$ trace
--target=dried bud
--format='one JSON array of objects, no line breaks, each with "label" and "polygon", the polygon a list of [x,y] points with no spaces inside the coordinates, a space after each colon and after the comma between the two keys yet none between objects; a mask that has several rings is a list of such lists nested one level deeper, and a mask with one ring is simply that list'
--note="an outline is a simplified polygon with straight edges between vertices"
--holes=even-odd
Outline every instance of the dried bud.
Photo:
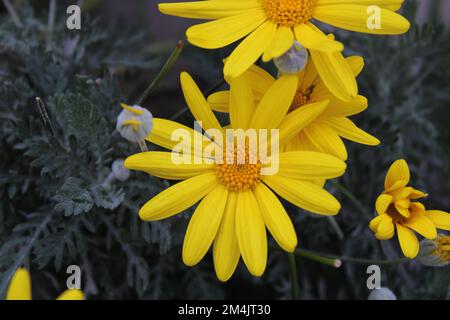
[{"label": "dried bud", "polygon": [[420,242],[420,250],[418,259],[423,265],[431,267],[442,267],[446,266],[450,264],[450,236],[438,235],[437,239],[431,240],[425,239]]},{"label": "dried bud", "polygon": [[120,104],[123,110],[120,114],[117,120],[117,124],[116,128],[122,136],[126,139],[131,142],[139,142],[144,140],[150,133],[153,127],[153,116],[148,110],[143,108],[139,106],[129,106],[125,104]]},{"label": "dried bud", "polygon": [[286,53],[279,57],[274,59],[274,62],[279,71],[280,74],[296,74],[304,69],[308,61],[308,51],[297,41],[295,41],[292,47]]},{"label": "dried bud", "polygon": [[397,298],[395,294],[388,288],[384,287],[381,288],[372,290],[368,298],[368,300],[397,300]]}]

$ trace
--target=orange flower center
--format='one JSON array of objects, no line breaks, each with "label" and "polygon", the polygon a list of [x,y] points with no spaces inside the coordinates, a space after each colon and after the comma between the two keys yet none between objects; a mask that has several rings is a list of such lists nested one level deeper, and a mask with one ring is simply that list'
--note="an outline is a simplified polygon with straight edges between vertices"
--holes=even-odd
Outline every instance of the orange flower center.
[{"label": "orange flower center", "polygon": [[446,262],[450,261],[450,236],[441,236],[435,240],[435,244],[436,243],[438,247],[433,253],[435,255],[439,256],[441,260]]},{"label": "orange flower center", "polygon": [[387,214],[392,218],[394,223],[396,223],[403,224],[405,221],[406,223],[406,218],[397,210],[394,204],[390,204],[387,210]]},{"label": "orange flower center", "polygon": [[268,18],[273,22],[279,25],[290,27],[294,27],[298,25],[307,23],[312,17],[313,10],[315,6],[316,0],[261,0],[262,6],[266,13]]},{"label": "orange flower center", "polygon": [[305,105],[311,103],[311,95],[314,89],[314,86],[310,86],[305,92],[300,91],[302,90],[298,90],[295,95],[294,99],[289,110],[289,112],[295,111],[296,109],[300,108]]},{"label": "orange flower center", "polygon": [[242,191],[251,190],[260,182],[262,165],[257,158],[256,152],[252,152],[247,145],[245,149],[234,147],[234,150],[224,150],[223,155],[223,164],[216,164],[216,173],[219,179],[220,183],[227,187],[231,191],[237,192]]}]

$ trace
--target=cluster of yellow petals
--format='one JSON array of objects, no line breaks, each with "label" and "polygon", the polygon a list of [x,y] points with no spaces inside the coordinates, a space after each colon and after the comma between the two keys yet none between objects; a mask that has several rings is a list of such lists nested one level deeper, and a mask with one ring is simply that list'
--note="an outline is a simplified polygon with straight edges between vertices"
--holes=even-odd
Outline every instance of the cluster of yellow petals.
[{"label": "cluster of yellow petals", "polygon": [[242,147],[226,148],[223,153],[223,159],[222,163],[216,165],[216,173],[219,179],[220,183],[227,187],[231,191],[237,192],[251,190],[260,182],[262,165],[259,163],[255,151],[254,153],[247,144],[245,148]]},{"label": "cluster of yellow petals", "polygon": [[261,0],[262,6],[265,11],[268,18],[273,22],[279,25],[290,27],[294,27],[307,22],[312,19],[313,11],[315,4],[316,0]]}]

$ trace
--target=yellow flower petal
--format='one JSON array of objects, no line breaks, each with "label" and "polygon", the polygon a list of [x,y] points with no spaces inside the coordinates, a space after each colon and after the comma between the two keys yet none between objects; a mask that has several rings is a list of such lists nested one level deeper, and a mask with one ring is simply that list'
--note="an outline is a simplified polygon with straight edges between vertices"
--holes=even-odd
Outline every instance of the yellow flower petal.
[{"label": "yellow flower petal", "polygon": [[420,190],[414,189],[413,187],[413,189],[409,195],[408,198],[411,199],[418,199],[423,198],[428,196],[429,195],[425,193]]},{"label": "yellow flower petal", "polygon": [[358,1],[352,0],[317,0],[316,5],[319,6],[326,5],[347,4],[372,5],[380,6],[381,7],[395,11],[399,9],[405,0],[356,0]]},{"label": "yellow flower petal", "polygon": [[322,152],[335,156],[343,160],[347,160],[348,155],[345,146],[343,142],[336,132],[324,123],[313,122],[304,129],[305,133],[313,144]]},{"label": "yellow flower petal", "polygon": [[362,144],[373,146],[380,145],[380,140],[357,127],[350,119],[343,117],[328,117],[323,120],[327,124],[336,131],[337,134],[346,139]]},{"label": "yellow flower petal", "polygon": [[139,215],[142,220],[151,221],[163,220],[187,209],[195,204],[213,189],[219,183],[215,172],[197,176],[174,185],[163,191],[154,197],[141,208]]},{"label": "yellow flower petal", "polygon": [[359,56],[349,56],[351,57],[347,57],[346,60],[348,63],[353,72],[354,75],[357,76],[361,73],[364,67],[364,61],[363,57]]},{"label": "yellow flower petal", "polygon": [[184,96],[187,103],[190,109],[196,120],[202,122],[202,126],[204,130],[213,129],[220,129],[221,127],[217,119],[211,109],[205,98],[196,84],[190,75],[186,72],[182,72],[180,76],[181,84]]},{"label": "yellow flower petal", "polygon": [[376,234],[377,239],[382,240],[388,240],[392,238],[394,236],[395,230],[394,224],[391,217],[387,215],[382,215],[382,219],[378,226]]},{"label": "yellow flower petal", "polygon": [[296,149],[295,150],[307,151],[311,151],[320,152],[309,139],[303,131],[302,130],[295,138],[299,139],[297,141]]},{"label": "yellow flower petal", "polygon": [[418,254],[419,250],[419,242],[414,232],[407,228],[399,224],[396,224],[397,229],[397,233],[401,248],[406,258],[414,259]]},{"label": "yellow flower petal", "polygon": [[250,122],[255,111],[254,100],[252,89],[249,82],[242,76],[231,79],[230,98],[230,122],[232,128],[248,129]]},{"label": "yellow flower petal", "polygon": [[[199,147],[194,142],[195,140],[200,141],[204,141],[205,137],[199,132],[194,130],[193,129],[173,121],[157,118],[153,118],[153,128],[151,133],[146,139],[153,143],[169,150],[173,150],[175,146],[179,145],[182,142],[185,150],[190,150],[190,154],[192,154],[201,157],[203,156],[203,149],[208,143]],[[178,141],[171,138],[175,132],[182,132],[186,133],[186,137],[178,137],[182,140]]]},{"label": "yellow flower petal", "polygon": [[10,282],[7,292],[6,296],[6,300],[31,300],[32,296],[31,295],[31,283],[30,276],[27,270],[23,268],[19,268],[15,273]]},{"label": "yellow flower petal", "polygon": [[255,101],[259,102],[273,84],[276,80],[268,72],[256,65],[252,65],[243,75],[251,85],[253,90]]},{"label": "yellow flower petal", "polygon": [[372,29],[368,27],[368,20],[371,15],[367,11],[369,5],[351,4],[340,4],[338,5],[328,5],[316,6],[313,13],[313,17],[318,20],[336,27],[348,30],[365,33],[376,34],[402,34],[408,31],[410,24],[407,19],[392,11],[384,8],[379,8],[381,16],[380,19],[381,24],[379,29],[375,28]]},{"label": "yellow flower petal", "polygon": [[413,189],[412,187],[402,187],[404,188],[395,189],[394,191],[390,191],[389,193],[393,198],[393,202],[397,202],[399,200],[408,198],[411,193],[412,193]]},{"label": "yellow flower petal", "polygon": [[373,231],[372,232],[376,233],[379,225],[384,218],[384,216],[387,214],[381,214],[383,215],[379,215],[372,219],[369,224],[369,228]]},{"label": "yellow flower petal", "polygon": [[385,214],[389,206],[392,202],[393,197],[384,193],[377,198],[375,207],[378,214],[381,215]]},{"label": "yellow flower petal", "polygon": [[218,20],[208,22],[196,25],[189,28],[186,33],[187,38],[190,43],[196,46],[207,49],[215,49],[224,47],[246,36],[259,27],[267,18],[263,10],[261,9],[250,9],[241,14],[223,18]]},{"label": "yellow flower petal", "polygon": [[174,16],[198,19],[218,19],[237,15],[250,9],[257,9],[261,7],[258,3],[251,1],[231,1],[211,0],[209,1],[181,2],[182,3],[164,3],[158,4],[159,11],[162,13]]},{"label": "yellow flower petal", "polygon": [[65,300],[72,301],[81,300],[85,300],[85,297],[82,291],[74,289],[70,289],[63,292],[57,299],[58,300]]},{"label": "yellow flower petal", "polygon": [[210,105],[213,111],[228,113],[229,112],[230,92],[228,91],[220,91],[210,95],[207,99],[207,101]]},{"label": "yellow flower petal", "polygon": [[405,207],[398,205],[396,202],[394,205],[396,209],[403,217],[408,218],[410,217],[410,212],[408,208],[403,208]]},{"label": "yellow flower petal", "polygon": [[363,96],[359,95],[349,101],[344,101],[333,98],[328,94],[323,97],[317,96],[314,91],[311,97],[315,101],[321,100],[325,98],[330,100],[329,106],[327,108],[326,113],[326,117],[345,117],[355,115],[360,113],[367,109],[368,105],[368,100]]},{"label": "yellow flower petal", "polygon": [[358,88],[354,73],[348,62],[343,56],[341,52],[334,52],[328,53],[314,50],[310,50],[311,57],[320,76],[322,81],[334,96],[344,101],[349,101],[358,95]]},{"label": "yellow flower petal", "polygon": [[295,137],[298,133],[319,116],[326,108],[329,102],[328,100],[324,100],[319,102],[306,105],[291,112],[285,117],[279,126],[279,134],[280,146],[282,146],[288,141]]},{"label": "yellow flower petal", "polygon": [[270,129],[277,128],[287,113],[291,105],[297,90],[298,80],[297,76],[293,75],[284,75],[271,86],[258,105],[249,126],[255,129]]},{"label": "yellow flower petal", "polygon": [[428,218],[433,222],[436,227],[436,228],[448,231],[450,231],[450,214],[444,211],[436,210],[427,210],[425,213]]},{"label": "yellow flower petal", "polygon": [[238,192],[238,195],[236,209],[236,232],[240,251],[245,264],[252,275],[258,277],[262,276],[265,270],[267,262],[267,237],[264,222],[258,204],[252,191]]},{"label": "yellow flower petal", "polygon": [[173,154],[169,152],[144,152],[131,156],[125,160],[125,167],[128,169],[142,171],[158,177],[170,180],[182,180],[206,173],[209,171],[213,171],[215,167],[214,164],[207,164],[203,163],[199,164],[194,164],[204,160],[198,157],[190,157],[192,162],[188,164],[176,164],[172,159]]},{"label": "yellow flower petal", "polygon": [[290,27],[283,26],[279,26],[275,35],[270,45],[264,53],[262,58],[264,62],[267,62],[282,55],[288,51],[293,45],[294,39],[294,35]]},{"label": "yellow flower petal", "polygon": [[437,236],[437,231],[435,226],[431,220],[423,213],[415,213],[411,215],[411,217],[403,224],[407,227],[414,230],[415,231],[420,234],[424,237],[431,240],[435,239]]},{"label": "yellow flower petal", "polygon": [[306,48],[320,52],[341,52],[344,48],[341,43],[329,38],[315,28],[315,26],[310,23],[306,24],[300,24],[294,28],[296,39]]},{"label": "yellow flower petal", "polygon": [[[306,92],[308,89],[318,77],[318,73],[310,57],[308,57],[308,62],[304,70],[302,70],[299,74],[299,88],[302,92]],[[313,99],[313,101],[323,100],[321,99]],[[315,89],[312,93],[314,94]],[[313,95],[310,96],[313,97]]]},{"label": "yellow flower petal", "polygon": [[239,76],[245,72],[252,64],[256,62],[269,45],[276,33],[277,25],[269,20],[265,22],[254,31],[245,39],[240,43],[230,56],[225,63],[224,74],[226,78]]},{"label": "yellow flower petal", "polygon": [[297,236],[291,220],[286,211],[274,193],[263,184],[259,183],[253,191],[257,201],[266,226],[276,241],[282,249],[288,252],[293,252],[298,245]]},{"label": "yellow flower petal", "polygon": [[398,189],[404,187],[409,183],[410,177],[410,172],[407,164],[405,160],[401,159],[394,162],[389,169],[385,179],[385,189],[388,190],[393,191],[396,189],[392,189],[395,183],[401,181],[401,183],[395,185]]},{"label": "yellow flower petal", "polygon": [[222,220],[223,215],[227,201],[228,193],[228,189],[219,183],[214,189],[205,196],[196,209],[190,221],[184,238],[182,254],[184,263],[188,266],[194,266],[200,262],[206,254],[214,240]]},{"label": "yellow flower petal", "polygon": [[347,166],[343,161],[335,157],[323,153],[308,151],[294,151],[290,152],[279,153],[279,168],[278,175],[293,179],[304,180],[312,180],[320,178],[325,178],[329,179],[338,177],[344,174]]},{"label": "yellow flower petal", "polygon": [[277,175],[272,176],[264,176],[264,183],[266,184],[279,195],[288,201],[299,207],[311,212],[324,215],[336,215],[339,211],[341,207],[340,204],[335,197],[323,189],[311,182],[291,179]]},{"label": "yellow flower petal", "polygon": [[410,206],[410,210],[413,212],[420,212],[422,213],[426,211],[425,206],[419,202],[411,202]]},{"label": "yellow flower petal", "polygon": [[213,249],[214,265],[217,277],[220,281],[225,282],[229,280],[233,274],[238,264],[240,255],[236,232],[236,213],[237,193],[233,192],[229,192],[227,202],[221,224],[214,241]]}]

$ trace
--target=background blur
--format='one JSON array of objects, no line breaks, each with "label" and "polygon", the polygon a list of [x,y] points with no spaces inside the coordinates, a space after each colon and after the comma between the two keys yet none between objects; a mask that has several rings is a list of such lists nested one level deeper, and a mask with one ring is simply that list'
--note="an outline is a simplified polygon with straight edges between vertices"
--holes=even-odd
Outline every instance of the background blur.
[{"label": "background blur", "polygon": [[[133,173],[128,181],[115,183],[111,188],[105,188],[103,182],[109,174],[113,161],[138,152],[137,146],[127,143],[114,130],[120,102],[134,103],[156,75],[179,40],[184,40],[185,29],[196,22],[158,14],[156,1],[85,0],[79,2],[83,11],[81,31],[69,31],[65,26],[65,8],[74,1],[55,1],[55,21],[51,19],[49,0],[11,1],[18,16],[14,21],[0,2],[0,270],[0,297],[2,297],[14,271],[23,264],[30,270],[33,278],[33,298],[52,299],[65,289],[66,267],[72,264],[80,265],[83,272],[83,288],[89,299],[242,299],[291,299],[291,288],[287,255],[270,249],[268,270],[261,279],[251,277],[241,263],[234,277],[224,285],[216,279],[210,254],[195,268],[186,268],[181,262],[181,245],[191,210],[167,221],[151,223],[141,222],[137,216],[138,207],[170,184],[139,173]],[[346,46],[346,55],[364,55],[366,66],[358,80],[361,93],[369,98],[369,110],[353,119],[363,128],[382,140],[382,145],[374,148],[348,143],[349,157],[347,174],[336,183],[331,181],[326,187],[340,199],[343,209],[334,221],[317,217],[285,204],[296,226],[302,248],[333,255],[381,260],[399,258],[400,250],[396,240],[381,242],[375,239],[367,225],[374,215],[374,201],[382,189],[386,170],[395,159],[405,158],[410,165],[413,185],[430,193],[426,208],[450,211],[449,149],[450,143],[450,41],[450,1],[426,0],[418,1],[406,0],[402,12],[413,24],[409,33],[401,36],[371,36],[330,29]],[[222,60],[232,49],[206,51],[187,45],[176,65],[143,105],[156,116],[176,120],[191,126],[193,119],[189,113],[179,113],[185,106],[178,80],[180,70],[190,71],[205,93],[222,82]],[[368,263],[345,263],[338,269],[299,257],[298,266],[301,299],[366,299],[370,292],[366,285]],[[450,275],[447,268],[427,268],[413,261],[407,263],[382,265],[382,286],[390,288],[399,298],[450,299]],[[35,102],[37,95],[45,102],[54,131],[42,124]],[[276,72],[271,64],[263,64],[267,70]],[[225,115],[218,115],[226,123]]]}]

